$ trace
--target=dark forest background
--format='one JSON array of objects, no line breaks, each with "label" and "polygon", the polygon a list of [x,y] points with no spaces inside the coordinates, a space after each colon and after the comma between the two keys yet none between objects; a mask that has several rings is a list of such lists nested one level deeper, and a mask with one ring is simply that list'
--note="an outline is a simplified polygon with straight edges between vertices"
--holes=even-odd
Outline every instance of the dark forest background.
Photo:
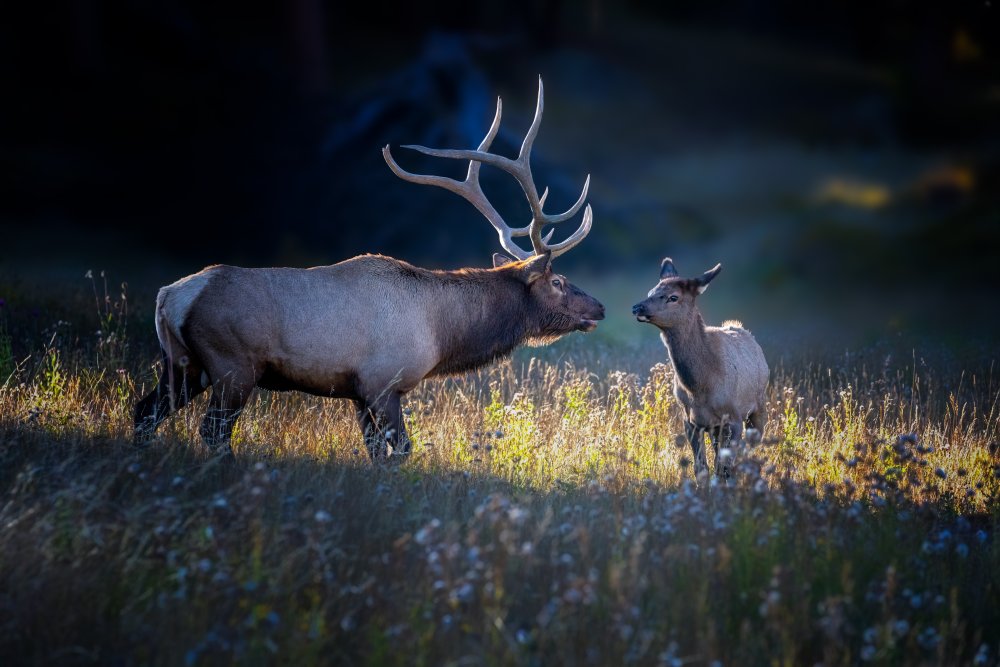
[{"label": "dark forest background", "polygon": [[[486,266],[499,246],[491,228],[468,203],[442,190],[404,183],[390,173],[379,152],[386,143],[408,170],[459,176],[463,166],[406,153],[399,144],[475,148],[490,123],[497,95],[504,99],[504,122],[495,150],[513,156],[532,116],[538,75],[546,82],[546,112],[534,155],[536,181],[551,188],[551,210],[569,206],[589,172],[595,221],[590,237],[556,266],[609,306],[608,331],[651,333],[630,323],[627,310],[654,282],[660,257],[672,254],[682,272],[698,273],[720,260],[726,268],[705,307],[710,317],[740,317],[772,342],[825,338],[837,344],[898,332],[923,332],[950,346],[974,339],[993,350],[1000,282],[1000,11],[990,0],[940,2],[797,0],[444,2],[424,3],[339,3],[305,0],[266,3],[73,0],[56,4],[20,3],[5,8],[0,53],[4,95],[0,111],[0,272],[8,302],[30,286],[79,280],[89,268],[129,282],[137,306],[149,307],[157,287],[210,263],[304,266],[335,262],[362,252],[381,252],[430,267]],[[516,184],[484,170],[484,185],[512,226],[527,223],[527,207]]]}]

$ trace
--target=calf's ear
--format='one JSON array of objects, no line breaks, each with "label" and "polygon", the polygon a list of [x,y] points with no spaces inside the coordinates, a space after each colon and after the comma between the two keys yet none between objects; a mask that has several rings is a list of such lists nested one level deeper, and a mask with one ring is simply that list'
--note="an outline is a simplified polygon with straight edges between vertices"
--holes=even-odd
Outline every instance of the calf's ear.
[{"label": "calf's ear", "polygon": [[700,277],[696,279],[697,291],[699,295],[706,290],[708,285],[722,270],[721,264],[717,264],[716,266],[706,272]]},{"label": "calf's ear", "polygon": [[661,261],[660,274],[660,280],[678,276],[678,273],[670,257],[666,257]]}]

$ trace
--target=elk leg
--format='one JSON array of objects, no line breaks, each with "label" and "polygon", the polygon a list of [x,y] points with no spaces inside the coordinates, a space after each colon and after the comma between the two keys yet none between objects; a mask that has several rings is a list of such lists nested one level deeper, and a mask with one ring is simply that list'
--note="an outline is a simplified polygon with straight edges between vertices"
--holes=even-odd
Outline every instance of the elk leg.
[{"label": "elk leg", "polygon": [[714,426],[709,431],[710,438],[714,454],[714,469],[716,477],[720,476],[722,469],[721,461],[719,455],[721,431],[722,430],[720,426]]},{"label": "elk leg", "polygon": [[387,433],[387,440],[393,451],[393,458],[400,458],[409,456],[411,449],[411,442],[405,428],[401,404],[402,394],[398,392],[393,392],[386,407]]},{"label": "elk leg", "polygon": [[388,457],[388,447],[392,448],[394,457],[409,455],[411,445],[403,422],[401,406],[401,394],[397,392],[390,392],[371,401],[355,401],[356,405],[360,405],[358,412],[359,424],[362,429],[370,457],[374,460],[380,460]]},{"label": "elk leg", "polygon": [[[716,429],[713,441],[716,446],[716,475],[726,480],[730,479],[734,460],[737,453],[737,448],[740,444],[740,438],[742,431],[742,425],[738,422],[727,423]],[[720,450],[728,450],[728,456],[720,456]]]},{"label": "elk leg", "polygon": [[206,387],[201,383],[201,368],[191,363],[184,366],[172,364],[164,351],[162,357],[162,373],[156,387],[134,406],[134,420],[133,443],[139,446],[151,439],[158,426],[172,414],[186,405],[188,401],[203,392]]},{"label": "elk leg", "polygon": [[702,472],[707,470],[707,460],[704,448],[704,436],[706,429],[697,425],[692,422],[685,421],[685,433],[691,445],[693,454],[695,471],[696,478]]},{"label": "elk leg", "polygon": [[356,408],[356,414],[359,426],[361,430],[365,444],[370,456],[373,460],[386,457],[385,447],[384,438],[380,439],[377,435],[377,426],[374,413],[366,401],[361,399],[353,400]]},{"label": "elk leg", "polygon": [[249,399],[255,383],[246,379],[229,376],[220,381],[213,383],[212,395],[200,429],[200,434],[204,443],[213,450],[220,445],[224,445],[228,449],[235,423]]},{"label": "elk leg", "polygon": [[767,421],[767,416],[765,411],[761,408],[760,408],[748,414],[746,422],[747,427],[754,429],[758,432],[758,436],[762,438]]}]

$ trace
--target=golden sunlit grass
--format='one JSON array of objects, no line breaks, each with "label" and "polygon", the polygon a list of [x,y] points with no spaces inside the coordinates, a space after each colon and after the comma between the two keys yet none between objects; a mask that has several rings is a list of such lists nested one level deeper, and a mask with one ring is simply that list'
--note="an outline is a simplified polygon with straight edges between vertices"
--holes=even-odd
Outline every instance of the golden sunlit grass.
[{"label": "golden sunlit grass", "polygon": [[[137,450],[129,446],[131,405],[155,381],[151,353],[134,350],[122,299],[98,299],[101,333],[81,334],[73,323],[32,330],[14,311],[0,316],[0,494],[0,655],[27,663],[548,664],[994,664],[1000,652],[1000,549],[997,545],[1000,390],[990,374],[934,371],[919,365],[845,358],[838,364],[773,369],[767,428],[762,444],[734,453],[740,465],[733,481],[694,480],[671,389],[671,370],[661,363],[646,372],[592,371],[573,362],[530,350],[470,376],[426,382],[405,404],[415,452],[403,466],[370,464],[348,403],[295,394],[261,393],[242,415],[234,437],[235,461],[213,458],[196,437],[205,398],[166,422],[151,446]],[[630,367],[613,349],[602,353],[602,368]]]}]

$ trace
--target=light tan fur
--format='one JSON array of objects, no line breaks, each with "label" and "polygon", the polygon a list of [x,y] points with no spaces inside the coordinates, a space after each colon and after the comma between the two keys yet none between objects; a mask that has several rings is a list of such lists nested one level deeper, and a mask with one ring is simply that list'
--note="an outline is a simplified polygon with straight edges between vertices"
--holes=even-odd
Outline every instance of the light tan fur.
[{"label": "light tan fur", "polygon": [[721,269],[719,265],[699,278],[687,279],[678,277],[671,260],[666,257],[661,267],[661,280],[648,294],[647,299],[632,307],[638,321],[651,323],[659,328],[674,370],[674,394],[684,412],[685,430],[691,442],[697,473],[708,469],[702,440],[706,432],[711,435],[716,454],[716,470],[728,476],[728,469],[719,458],[719,444],[741,439],[744,423],[762,434],[766,421],[766,390],[769,372],[763,352],[751,333],[738,320],[727,320],[720,327],[706,326],[696,303],[697,298]]}]

